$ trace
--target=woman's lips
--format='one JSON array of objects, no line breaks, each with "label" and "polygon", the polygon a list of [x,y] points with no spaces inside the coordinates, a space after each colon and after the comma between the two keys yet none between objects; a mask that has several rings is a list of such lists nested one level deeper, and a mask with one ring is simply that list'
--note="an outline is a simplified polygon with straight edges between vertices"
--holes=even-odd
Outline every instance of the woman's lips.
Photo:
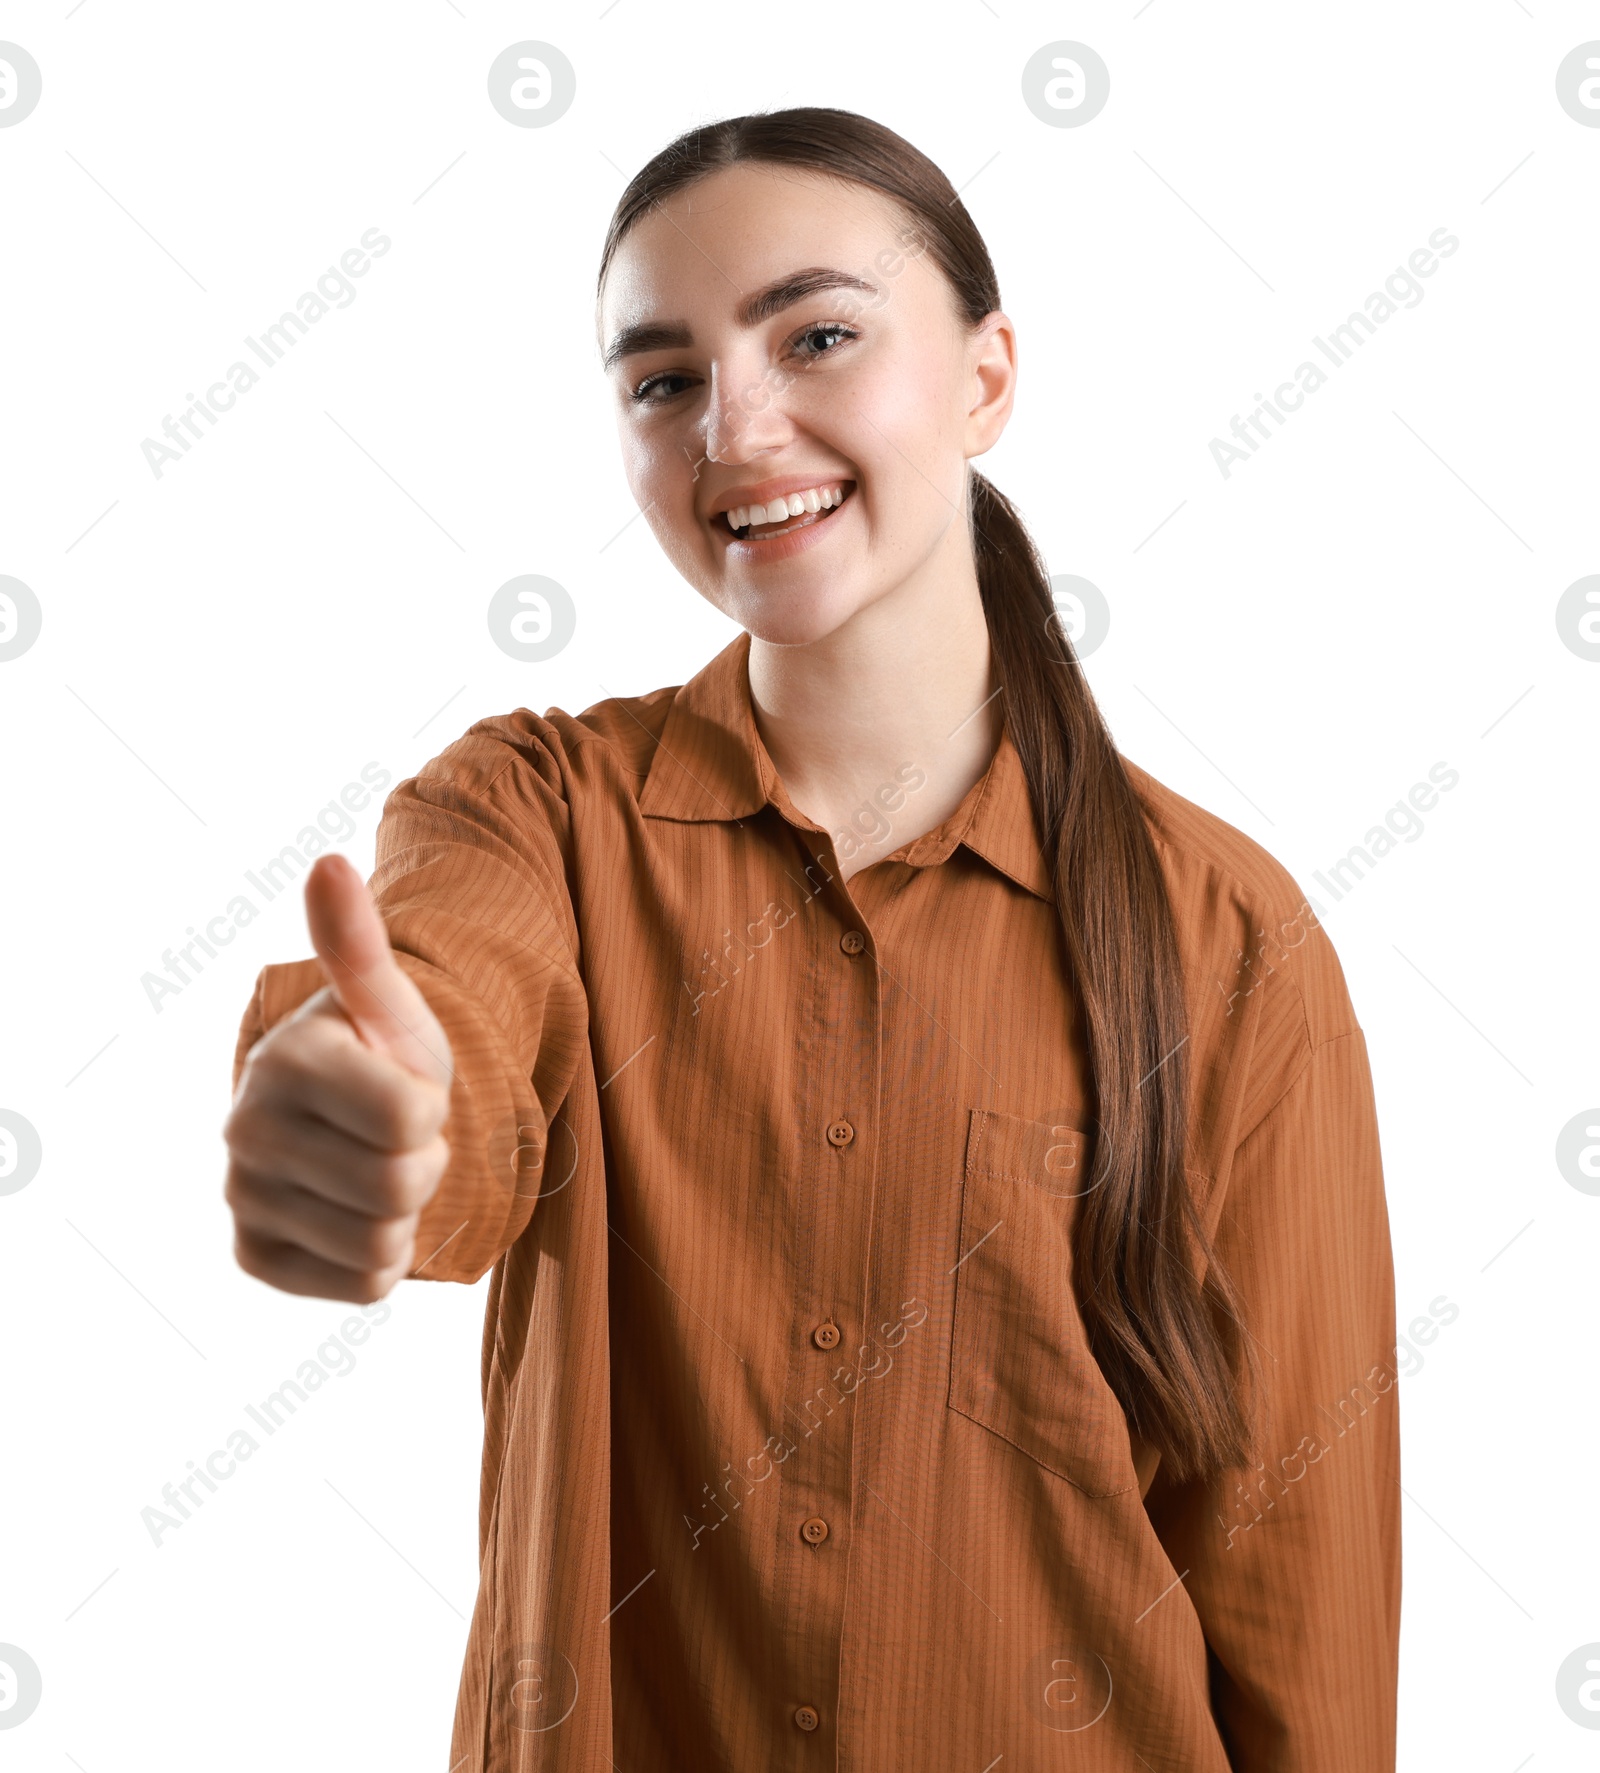
[{"label": "woman's lips", "polygon": [[762,540],[789,533],[796,529],[807,527],[827,519],[847,501],[841,500],[838,504],[812,512],[803,512],[775,524],[766,523],[753,528],[748,525],[742,535],[737,531],[730,532],[744,540]]},{"label": "woman's lips", "polygon": [[725,513],[712,519],[729,546],[764,555],[774,552],[777,544],[819,528],[853,502],[856,485],[846,482],[843,498],[836,505],[814,512],[805,512],[789,518],[782,523],[747,526],[742,532],[728,529]]}]

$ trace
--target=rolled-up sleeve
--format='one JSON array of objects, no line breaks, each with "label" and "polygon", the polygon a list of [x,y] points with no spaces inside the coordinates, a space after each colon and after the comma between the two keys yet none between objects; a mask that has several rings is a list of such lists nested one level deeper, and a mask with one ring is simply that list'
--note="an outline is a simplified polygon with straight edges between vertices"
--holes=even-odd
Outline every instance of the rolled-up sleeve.
[{"label": "rolled-up sleeve", "polygon": [[[450,1041],[453,1069],[449,1115],[443,1129],[451,1154],[438,1188],[420,1216],[412,1278],[476,1282],[524,1231],[532,1214],[551,1144],[552,1122],[588,1049],[587,1001],[579,966],[579,938],[565,869],[570,836],[558,744],[549,724],[521,710],[515,745],[477,727],[389,794],[378,830],[371,888],[398,963],[422,991]],[[232,1072],[235,1093],[253,1044],[326,983],[315,957],[263,967],[241,1022]]]},{"label": "rolled-up sleeve", "polygon": [[1393,1264],[1372,1081],[1364,1035],[1358,1027],[1317,1044],[1285,1091],[1235,1148],[1213,1239],[1217,1254],[1239,1289],[1260,1372],[1256,1465],[1208,1482],[1174,1487],[1159,1472],[1145,1501],[1151,1520],[1192,1600],[1208,1643],[1213,1709],[1235,1773],[1381,1773],[1394,1768],[1401,1569],[1399,1431]]}]

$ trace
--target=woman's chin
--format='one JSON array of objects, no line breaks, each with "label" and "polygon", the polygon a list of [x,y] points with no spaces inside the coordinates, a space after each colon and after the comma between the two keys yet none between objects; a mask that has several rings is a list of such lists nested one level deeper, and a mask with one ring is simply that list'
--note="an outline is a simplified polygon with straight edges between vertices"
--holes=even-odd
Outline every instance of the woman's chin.
[{"label": "woman's chin", "polygon": [[757,640],[772,646],[801,646],[821,641],[837,630],[853,613],[854,605],[836,597],[820,602],[813,596],[774,591],[761,595],[739,596],[728,613]]}]

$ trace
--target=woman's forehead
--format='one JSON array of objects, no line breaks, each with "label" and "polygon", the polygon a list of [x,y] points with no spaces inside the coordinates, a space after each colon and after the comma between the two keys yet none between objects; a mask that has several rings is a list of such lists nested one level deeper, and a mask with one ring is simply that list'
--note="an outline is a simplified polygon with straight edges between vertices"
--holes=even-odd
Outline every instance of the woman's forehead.
[{"label": "woman's forehead", "polygon": [[743,297],[803,267],[832,266],[875,282],[874,259],[901,238],[906,220],[898,205],[877,190],[797,168],[744,164],[711,174],[665,199],[636,222],[614,252],[602,296],[602,316],[610,328],[646,320],[732,313]]}]

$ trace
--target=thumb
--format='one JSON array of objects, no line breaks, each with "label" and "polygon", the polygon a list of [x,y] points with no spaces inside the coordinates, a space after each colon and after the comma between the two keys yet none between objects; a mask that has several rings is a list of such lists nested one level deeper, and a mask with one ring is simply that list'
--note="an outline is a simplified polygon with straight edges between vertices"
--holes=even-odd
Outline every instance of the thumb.
[{"label": "thumb", "polygon": [[305,907],[311,939],[333,999],[366,1045],[387,1053],[419,1075],[447,1084],[453,1074],[447,1037],[420,990],[395,960],[386,927],[365,882],[347,858],[335,852],[317,859],[305,880]]}]

